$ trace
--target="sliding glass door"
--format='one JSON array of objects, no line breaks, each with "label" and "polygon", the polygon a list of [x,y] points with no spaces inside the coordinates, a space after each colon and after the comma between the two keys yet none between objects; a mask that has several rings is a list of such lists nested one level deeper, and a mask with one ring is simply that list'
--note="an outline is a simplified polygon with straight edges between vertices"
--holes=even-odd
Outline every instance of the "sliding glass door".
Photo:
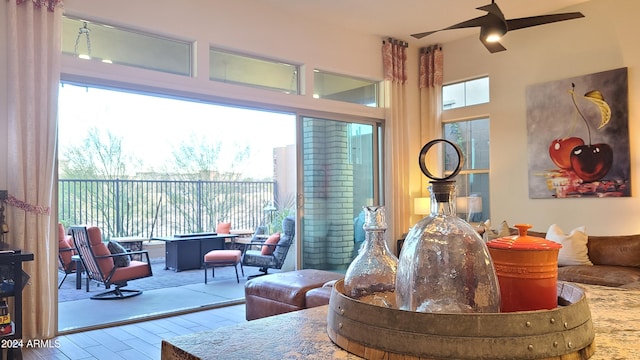
[{"label": "sliding glass door", "polygon": [[310,268],[340,271],[345,271],[364,239],[362,227],[363,216],[362,207],[380,203],[379,162],[379,150],[380,128],[379,124],[372,124],[337,121],[303,116],[301,120],[302,186],[301,258],[301,268]]}]

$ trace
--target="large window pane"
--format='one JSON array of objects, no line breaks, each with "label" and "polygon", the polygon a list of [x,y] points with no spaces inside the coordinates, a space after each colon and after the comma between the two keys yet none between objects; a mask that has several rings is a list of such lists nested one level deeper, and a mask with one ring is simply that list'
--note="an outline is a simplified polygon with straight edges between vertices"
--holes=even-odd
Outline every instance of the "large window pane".
[{"label": "large window pane", "polygon": [[59,221],[67,225],[87,223],[101,227],[104,238],[127,236],[166,236],[178,233],[215,231],[218,221],[231,222],[233,228],[252,231],[260,223],[278,231],[284,216],[296,213],[296,132],[295,115],[257,109],[231,107],[150,93],[139,93],[122,89],[97,88],[87,85],[63,83],[59,89],[58,178]]},{"label": "large window pane", "polygon": [[[489,118],[478,119],[444,123],[443,128],[444,137],[459,146],[465,159],[463,168],[459,175],[455,178],[457,187],[457,209],[458,215],[472,222],[480,222],[489,218],[489,169],[490,165],[489,142]],[[445,169],[454,169],[457,161],[455,150],[446,146],[444,159]]]},{"label": "large window pane", "polygon": [[314,98],[328,99],[365,105],[371,107],[378,107],[377,99],[378,83],[374,81],[350,77],[342,75],[334,74],[318,70],[314,70]]},{"label": "large window pane", "polygon": [[485,103],[489,102],[489,78],[486,77],[476,79],[442,86],[443,110],[458,108]]},{"label": "large window pane", "polygon": [[[444,137],[459,146],[463,153],[465,160],[463,169],[489,169],[489,119],[486,118],[468,121],[462,121],[444,124]],[[454,150],[449,147],[446,147],[447,155],[445,158],[445,164],[448,165],[452,161],[457,161]],[[448,169],[452,166],[444,166]]]},{"label": "large window pane", "polygon": [[298,66],[272,60],[257,58],[218,49],[210,49],[210,80],[247,85],[294,94],[298,94]]},{"label": "large window pane", "polygon": [[181,75],[190,76],[192,63],[191,58],[192,46],[190,42],[182,41],[139,32],[128,29],[120,28],[91,21],[64,17],[62,33],[62,53],[92,60],[138,67]]}]

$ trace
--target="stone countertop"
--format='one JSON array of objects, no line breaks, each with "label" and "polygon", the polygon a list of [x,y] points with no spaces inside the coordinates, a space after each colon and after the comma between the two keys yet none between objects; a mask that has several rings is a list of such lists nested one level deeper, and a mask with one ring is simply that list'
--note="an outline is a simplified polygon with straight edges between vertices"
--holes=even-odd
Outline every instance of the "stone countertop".
[{"label": "stone countertop", "polygon": [[[361,359],[337,347],[329,338],[326,331],[328,306],[319,307],[260,319],[241,324],[163,340],[162,345],[162,360],[193,359],[315,359]],[[640,291],[580,284],[576,284],[584,289],[589,303],[595,331],[595,340],[596,352],[590,359],[594,360],[629,359],[640,359]]]}]

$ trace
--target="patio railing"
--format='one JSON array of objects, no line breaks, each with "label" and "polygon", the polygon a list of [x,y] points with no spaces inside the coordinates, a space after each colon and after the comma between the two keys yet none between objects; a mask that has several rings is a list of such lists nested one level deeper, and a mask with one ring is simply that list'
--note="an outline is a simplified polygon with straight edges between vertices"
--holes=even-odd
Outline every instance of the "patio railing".
[{"label": "patio railing", "polygon": [[153,236],[168,236],[179,233],[214,231],[218,222],[231,222],[233,229],[253,229],[270,216],[264,212],[264,207],[274,203],[274,182],[216,181],[123,180],[108,180],[60,179],[58,195],[60,221],[67,225],[88,225],[100,227],[105,238],[128,236],[137,236],[145,238]]}]

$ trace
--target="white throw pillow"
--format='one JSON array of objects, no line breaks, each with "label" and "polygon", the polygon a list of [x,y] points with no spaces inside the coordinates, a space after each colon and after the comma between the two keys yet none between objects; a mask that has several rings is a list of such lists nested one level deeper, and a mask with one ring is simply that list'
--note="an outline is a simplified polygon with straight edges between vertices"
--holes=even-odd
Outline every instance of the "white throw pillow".
[{"label": "white throw pillow", "polygon": [[567,236],[558,225],[552,224],[549,228],[546,234],[546,239],[553,241],[562,245],[558,255],[558,266],[579,265],[587,265],[592,266],[593,264],[588,257],[588,251],[587,244],[588,236],[585,231],[585,227],[583,226],[573,229]]},{"label": "white throw pillow", "polygon": [[484,227],[483,240],[487,242],[497,238],[505,237],[510,235],[509,227],[506,221],[501,221],[500,228],[495,230],[491,228],[491,223],[490,219],[484,222],[483,227]]}]

